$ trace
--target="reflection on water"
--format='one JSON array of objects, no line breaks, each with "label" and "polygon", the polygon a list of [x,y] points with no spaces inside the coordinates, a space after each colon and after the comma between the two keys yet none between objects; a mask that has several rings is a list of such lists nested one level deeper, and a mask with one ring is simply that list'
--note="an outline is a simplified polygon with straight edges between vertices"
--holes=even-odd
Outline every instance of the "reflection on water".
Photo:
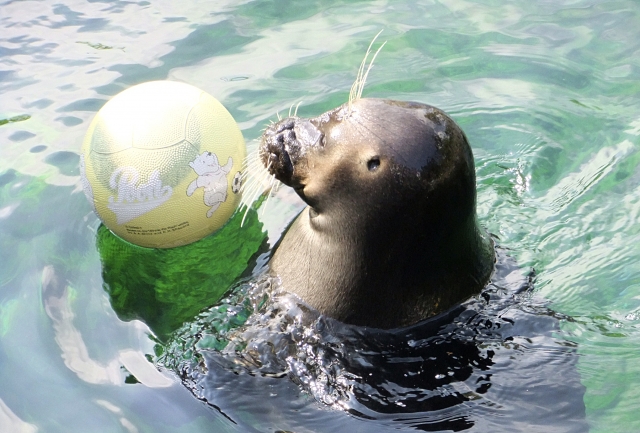
[{"label": "reflection on water", "polygon": [[[640,343],[640,188],[640,7],[635,1],[571,0],[544,2],[476,0],[343,2],[297,1],[138,2],[66,0],[62,2],[6,1],[0,5],[0,378],[0,431],[252,431],[289,426],[299,432],[321,428],[363,431],[395,425],[408,430],[474,425],[480,432],[494,429],[492,414],[513,411],[506,425],[517,431],[530,431],[526,423],[556,422],[537,431],[550,431],[564,424],[562,413],[574,414],[582,394],[591,432],[640,431],[637,348]],[[161,329],[162,319],[124,322],[118,318],[96,244],[100,226],[81,192],[77,168],[78,151],[88,122],[105,101],[128,86],[153,79],[183,80],[220,98],[239,123],[252,149],[264,123],[300,101],[300,115],[315,116],[344,102],[368,42],[381,28],[387,43],[370,75],[364,96],[414,100],[435,105],[450,113],[466,132],[476,157],[480,222],[499,237],[522,268],[536,268],[535,298],[503,312],[483,310],[490,322],[476,324],[479,344],[471,345],[424,332],[463,354],[440,374],[457,378],[433,394],[418,392],[391,368],[366,382],[369,355],[347,357],[337,343],[351,344],[352,330],[330,327],[315,334],[321,341],[307,359],[319,361],[312,375],[275,362],[275,372],[287,370],[287,377],[237,375],[214,351],[204,354],[210,373],[192,380],[210,381],[205,397],[221,411],[207,409],[176,380],[171,386],[155,388],[148,360],[154,357],[154,332],[161,336],[186,317],[186,308]],[[259,218],[271,246],[301,206],[295,196],[282,189]],[[562,404],[535,420],[537,399],[552,390]],[[458,403],[440,411],[419,411],[445,389]],[[391,337],[394,357],[409,337],[369,335],[375,345]],[[390,396],[420,412],[416,417],[382,404]],[[321,409],[331,390],[339,390],[335,401],[344,403],[340,410]],[[434,351],[433,369],[446,353]],[[550,385],[536,395],[538,379]],[[409,372],[420,371],[417,364],[402,366]],[[555,372],[564,376],[551,388]],[[332,376],[332,368],[349,374]],[[514,342],[500,345],[512,334]]]},{"label": "reflection on water", "polygon": [[227,291],[233,282],[255,266],[256,258],[268,247],[256,210],[252,208],[246,212],[239,212],[233,215],[225,226],[210,236],[181,248],[165,249],[142,248],[122,240],[101,225],[97,234],[97,245],[102,264],[102,275],[105,290],[109,295],[111,306],[121,320],[139,319],[145,322],[157,338],[163,341],[186,321],[191,319],[205,307],[214,303]]},{"label": "reflection on water", "polygon": [[120,351],[117,356],[105,365],[95,361],[90,356],[86,346],[79,331],[73,324],[74,314],[70,307],[66,285],[56,274],[53,266],[48,266],[43,269],[42,282],[42,294],[45,311],[51,320],[56,342],[60,348],[64,362],[67,368],[77,374],[80,379],[91,384],[108,384],[119,385],[126,381],[126,371],[130,372],[134,378],[150,388],[171,386],[173,381],[159,373],[140,352],[129,349]]},{"label": "reflection on water", "polygon": [[[313,431],[351,431],[353,419],[362,421],[355,428],[382,431],[410,429],[425,431],[516,431],[525,424],[529,431],[585,431],[583,391],[576,368],[577,355],[575,343],[557,338],[559,320],[565,319],[548,309],[541,300],[531,297],[531,280],[500,249],[497,271],[487,289],[476,299],[439,317],[405,329],[386,331],[349,326],[319,315],[291,296],[276,292],[277,282],[265,277],[241,286],[218,305],[200,315],[196,321],[185,324],[159,359],[162,364],[177,371],[183,382],[193,393],[231,420],[244,424],[243,411],[252,410],[249,428],[273,424],[283,430],[296,431],[310,427],[301,419],[314,419]],[[340,425],[341,410],[353,415],[348,426]],[[286,401],[279,401],[277,414],[272,411],[273,397],[286,395]],[[335,411],[327,411],[309,401],[307,394]]]},{"label": "reflection on water", "polygon": [[7,405],[0,399],[0,426],[2,426],[5,431],[17,432],[26,433],[34,433],[38,431],[38,429],[35,425],[25,422],[15,415]]}]

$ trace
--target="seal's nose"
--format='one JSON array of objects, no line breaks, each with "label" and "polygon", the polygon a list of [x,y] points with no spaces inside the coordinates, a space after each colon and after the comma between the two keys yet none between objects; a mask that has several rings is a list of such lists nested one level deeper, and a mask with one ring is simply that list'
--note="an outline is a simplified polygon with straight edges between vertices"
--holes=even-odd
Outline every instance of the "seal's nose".
[{"label": "seal's nose", "polygon": [[295,118],[288,118],[268,127],[265,131],[262,137],[262,144],[260,150],[260,155],[264,165],[272,175],[285,184],[290,185],[294,169],[294,165],[299,153],[300,148],[295,131]]},{"label": "seal's nose", "polygon": [[262,137],[262,144],[260,150],[260,155],[265,168],[279,180],[287,185],[295,188],[301,186],[297,183],[301,182],[300,169],[305,164],[300,161],[309,149],[322,145],[323,135],[319,129],[307,119],[303,119],[296,117],[290,117],[268,127]]}]

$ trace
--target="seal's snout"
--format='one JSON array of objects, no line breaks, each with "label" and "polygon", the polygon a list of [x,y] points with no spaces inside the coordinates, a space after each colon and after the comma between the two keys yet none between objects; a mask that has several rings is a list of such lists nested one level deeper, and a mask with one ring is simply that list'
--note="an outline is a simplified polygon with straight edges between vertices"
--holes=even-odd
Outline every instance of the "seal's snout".
[{"label": "seal's snout", "polygon": [[260,156],[265,167],[280,181],[291,187],[294,182],[295,168],[301,158],[309,147],[317,145],[321,141],[322,133],[308,120],[295,117],[290,117],[268,127],[263,135],[260,151]]},{"label": "seal's snout", "polygon": [[269,172],[285,184],[289,184],[293,173],[293,164],[290,157],[289,151],[291,147],[291,143],[295,143],[295,135],[293,132],[293,119],[286,119],[283,121],[269,126],[263,135],[260,151],[260,155],[262,162]]},{"label": "seal's snout", "polygon": [[287,118],[282,121],[268,127],[264,133],[262,139],[262,144],[260,150],[260,156],[264,165],[272,175],[285,184],[289,185],[293,174],[293,162],[290,157],[298,153],[295,151],[296,143],[296,137],[294,130],[295,119],[291,118]]}]

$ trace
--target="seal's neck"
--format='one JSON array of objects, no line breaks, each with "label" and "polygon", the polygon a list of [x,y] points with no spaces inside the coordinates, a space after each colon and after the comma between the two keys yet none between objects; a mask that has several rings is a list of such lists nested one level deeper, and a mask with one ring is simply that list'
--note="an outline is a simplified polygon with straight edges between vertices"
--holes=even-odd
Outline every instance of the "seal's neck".
[{"label": "seal's neck", "polygon": [[491,240],[478,225],[473,214],[457,230],[432,239],[420,239],[405,232],[411,232],[412,227],[402,227],[390,234],[374,234],[342,229],[322,232],[315,231],[309,224],[309,209],[307,206],[294,222],[278,247],[271,261],[271,270],[280,277],[284,289],[297,295],[310,305],[324,314],[348,323],[386,328],[396,327],[410,324],[442,312],[481,290],[489,279],[493,266],[493,249]]},{"label": "seal's neck", "polygon": [[306,207],[292,224],[278,246],[270,262],[271,271],[279,277],[285,290],[297,295],[308,304],[322,313],[342,321],[354,307],[353,300],[362,284],[361,278],[365,258],[362,255],[354,238],[340,238],[328,233],[316,231],[310,227],[309,220],[311,207]]}]

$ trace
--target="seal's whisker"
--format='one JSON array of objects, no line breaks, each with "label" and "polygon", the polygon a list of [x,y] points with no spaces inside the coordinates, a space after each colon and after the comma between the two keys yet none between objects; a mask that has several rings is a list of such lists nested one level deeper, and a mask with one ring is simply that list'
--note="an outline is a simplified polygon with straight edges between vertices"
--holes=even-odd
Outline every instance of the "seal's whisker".
[{"label": "seal's whisker", "polygon": [[297,112],[300,105],[302,101],[300,101],[296,104],[295,108],[294,115],[294,117],[297,117]]},{"label": "seal's whisker", "polygon": [[265,184],[266,178],[264,174],[260,179],[256,179],[256,181],[252,184],[250,189],[247,190],[247,192],[252,199],[252,201],[263,192],[266,190]]},{"label": "seal's whisker", "polygon": [[266,189],[264,186],[266,175],[265,173],[260,173],[259,176],[252,176],[250,180],[247,182],[245,191],[244,189],[242,194],[246,194],[248,199],[251,199],[251,202],[246,204],[250,205],[256,197],[253,196],[259,195],[260,191]]},{"label": "seal's whisker", "polygon": [[357,98],[355,99],[360,99],[369,73],[372,67],[377,56],[381,50],[387,42],[386,40],[378,49],[373,56],[362,79],[360,86],[358,90]]},{"label": "seal's whisker", "polygon": [[283,120],[282,119],[279,112],[276,112],[276,113],[278,120],[279,121]]},{"label": "seal's whisker", "polygon": [[283,185],[281,181],[280,181],[273,175],[271,179],[271,183],[272,187],[271,190],[274,194],[278,191],[279,191],[281,185]]},{"label": "seal's whisker", "polygon": [[259,186],[261,183],[259,179],[252,177],[246,180],[248,181],[241,187],[241,191],[243,194],[243,199],[246,194],[247,197],[251,197],[256,189],[259,189]]},{"label": "seal's whisker", "polygon": [[250,160],[254,158],[253,157],[255,153],[254,151],[250,152],[249,152],[245,158],[244,157],[242,164],[244,168],[250,164]]},{"label": "seal's whisker", "polygon": [[[239,210],[243,210],[241,209],[244,208],[244,213],[243,218],[241,222],[241,227],[242,227],[246,219],[248,212],[251,207],[251,204],[255,202],[262,192],[263,190],[259,187],[263,182],[257,181],[251,185],[250,190],[243,194],[243,198],[240,207],[239,205]],[[247,197],[245,200],[245,196]]]},{"label": "seal's whisker", "polygon": [[269,161],[268,167],[263,167],[258,157],[257,156],[259,152],[255,151],[250,155],[254,157],[248,162],[248,166],[245,172],[247,174],[248,182],[240,188],[248,195],[248,197],[253,200],[248,204],[250,204],[262,193],[270,187],[272,176],[269,171],[273,161]]},{"label": "seal's whisker", "polygon": [[264,216],[264,214],[269,203],[270,199],[274,194],[274,190],[276,183],[274,180],[277,181],[275,178],[275,175],[272,175],[271,182],[271,187],[267,196],[267,198],[262,208],[262,213],[260,214]]},{"label": "seal's whisker", "polygon": [[271,160],[266,168],[263,166],[259,156],[260,152],[258,148],[248,154],[246,158],[243,160],[242,183],[240,190],[242,194],[241,201],[238,207],[239,212],[244,210],[244,214],[240,225],[243,226],[247,216],[248,212],[252,205],[265,191],[273,189],[272,180],[272,175],[268,172],[272,162]]},{"label": "seal's whisker", "polygon": [[262,190],[261,186],[262,182],[258,179],[255,179],[247,189],[244,193],[247,198],[244,203],[245,206],[250,206],[255,200]]},{"label": "seal's whisker", "polygon": [[371,52],[371,49],[374,43],[383,30],[381,30],[376,35],[371,42],[359,67],[355,80],[350,89],[348,104],[348,113],[350,115],[352,103],[360,98],[365,85],[366,79],[376,57],[382,48],[386,43],[386,41],[378,48],[367,68],[367,60]]},{"label": "seal's whisker", "polygon": [[360,65],[357,72],[355,80],[351,87],[349,97],[349,112],[351,107],[351,103],[355,100],[358,92],[357,90],[360,84],[362,77],[366,61],[370,53],[371,45],[377,37],[377,34],[370,44]]},{"label": "seal's whisker", "polygon": [[245,206],[244,213],[243,217],[241,221],[240,227],[243,227],[245,221],[248,214],[250,208],[249,206]]},{"label": "seal's whisker", "polygon": [[[254,168],[261,168],[261,165],[258,157],[259,153],[258,149],[257,149],[247,154],[242,163],[242,167],[245,168],[253,167]],[[247,174],[248,173],[244,172],[243,175]]]}]

